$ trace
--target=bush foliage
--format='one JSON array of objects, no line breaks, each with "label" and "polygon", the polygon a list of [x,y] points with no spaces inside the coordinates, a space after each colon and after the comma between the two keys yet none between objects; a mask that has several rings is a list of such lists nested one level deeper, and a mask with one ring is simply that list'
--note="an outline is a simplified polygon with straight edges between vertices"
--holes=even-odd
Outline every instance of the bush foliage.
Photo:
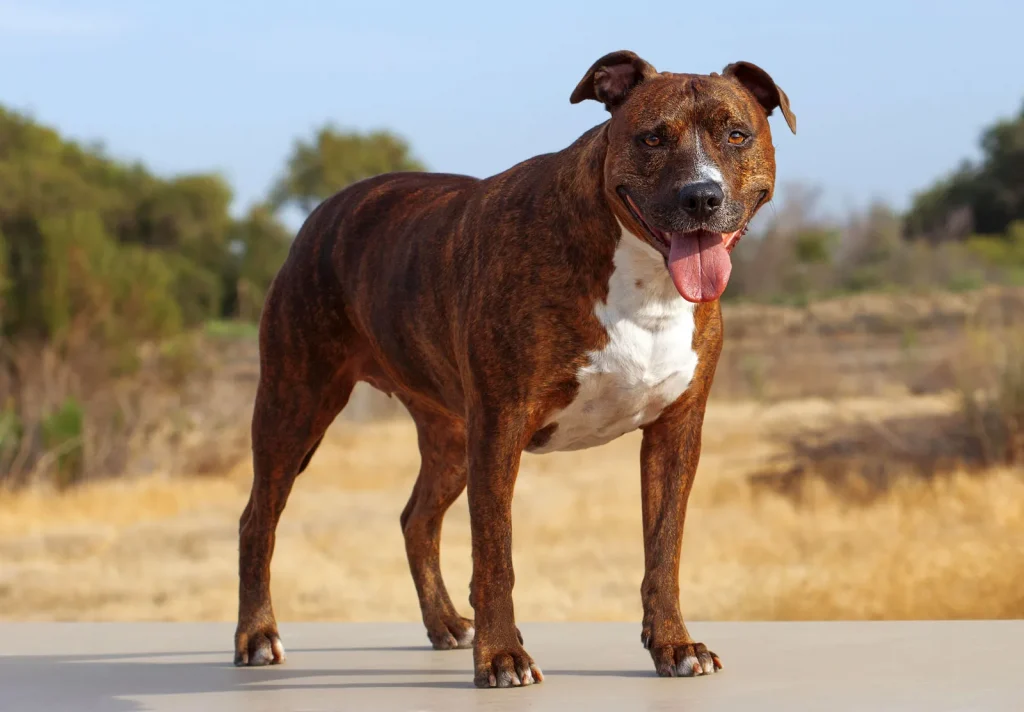
[{"label": "bush foliage", "polygon": [[[101,149],[73,142],[26,116],[0,107],[0,481],[21,481],[41,468],[63,485],[110,465],[89,454],[112,450],[81,442],[91,432],[109,432],[118,419],[118,407],[96,405],[115,380],[131,374],[143,344],[167,340],[212,321],[257,320],[267,289],[289,250],[291,237],[269,202],[255,205],[239,218],[231,215],[232,189],[219,175],[200,174],[160,177],[138,164],[113,159]],[[343,134],[329,127],[317,132],[312,143],[299,142],[271,197],[279,205],[294,203],[309,207],[364,173],[419,168],[402,140],[387,133]],[[93,423],[101,411],[107,423]]]}]

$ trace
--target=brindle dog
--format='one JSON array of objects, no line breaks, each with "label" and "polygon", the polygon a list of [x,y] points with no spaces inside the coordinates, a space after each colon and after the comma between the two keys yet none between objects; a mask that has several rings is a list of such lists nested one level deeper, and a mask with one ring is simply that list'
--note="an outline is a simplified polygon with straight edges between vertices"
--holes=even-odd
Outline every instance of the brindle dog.
[{"label": "brindle dog", "polygon": [[[305,469],[327,429],[360,380],[400,399],[415,420],[422,463],[411,497],[399,520],[428,638],[437,650],[473,646],[476,685],[486,688],[540,683],[543,674],[526,651],[513,614],[511,504],[521,453],[593,447],[640,427],[644,561],[642,641],[661,676],[710,674],[722,666],[716,656],[689,635],[679,607],[679,558],[687,502],[698,463],[705,406],[723,340],[719,298],[729,278],[731,250],[754,215],[774,194],[775,159],[768,117],[777,107],[795,133],[795,119],[785,94],[762,69],[742,61],[710,75],[661,73],[631,52],[617,51],[596,61],[571,95],[572,104],[591,98],[604,104],[611,116],[562,151],[535,157],[487,179],[432,173],[389,173],[353,184],[320,204],[306,220],[267,296],[260,327],[261,372],[252,424],[254,475],[251,495],[240,521],[240,603],[235,645],[236,665],[283,663],[284,653],[271,603],[270,566],[276,527],[296,477]],[[442,516],[467,485],[472,535],[471,619],[458,614],[438,567]]]}]

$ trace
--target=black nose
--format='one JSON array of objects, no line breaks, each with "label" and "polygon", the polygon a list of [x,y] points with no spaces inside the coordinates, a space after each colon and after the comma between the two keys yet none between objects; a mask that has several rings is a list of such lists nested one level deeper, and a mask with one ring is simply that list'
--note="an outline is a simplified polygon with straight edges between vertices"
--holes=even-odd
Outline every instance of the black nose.
[{"label": "black nose", "polygon": [[680,190],[679,195],[682,207],[687,213],[696,218],[703,220],[708,218],[715,213],[724,201],[724,192],[718,183],[711,181],[701,181],[688,184]]}]

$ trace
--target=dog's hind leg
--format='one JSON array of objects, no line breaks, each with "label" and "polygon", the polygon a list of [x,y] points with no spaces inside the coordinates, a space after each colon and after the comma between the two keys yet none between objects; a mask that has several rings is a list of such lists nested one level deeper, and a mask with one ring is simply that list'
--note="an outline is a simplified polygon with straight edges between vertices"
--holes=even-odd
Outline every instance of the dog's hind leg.
[{"label": "dog's hind leg", "polygon": [[[324,431],[347,401],[353,383],[333,384],[328,402],[313,391],[280,384],[269,393],[270,388],[261,384],[257,395],[253,426],[253,454],[254,476],[250,498],[240,519],[239,538],[239,597],[238,624],[235,637],[235,664],[254,666],[284,662],[284,649],[279,636],[270,596],[270,565],[275,543],[276,528],[296,477],[304,470],[321,439]],[[287,399],[280,398],[282,390],[287,392]]]},{"label": "dog's hind leg", "polygon": [[421,460],[420,471],[411,496],[401,516],[401,522],[409,564],[419,599],[424,624],[433,647],[440,650],[471,647],[473,640],[473,622],[457,613],[442,578],[440,567],[440,544],[442,521],[446,511],[465,489],[467,479],[466,456],[466,431],[462,421],[448,416],[420,411],[406,402],[416,424]]},{"label": "dog's hind leg", "polygon": [[307,466],[325,431],[346,404],[359,374],[355,371],[350,335],[342,322],[332,323],[340,332],[337,342],[318,337],[317,325],[303,318],[305,314],[294,306],[296,301],[284,301],[272,293],[268,298],[261,327],[261,371],[252,420],[252,444],[254,475],[250,497],[239,522],[239,602],[234,661],[236,665],[263,665],[283,662],[284,654],[271,601],[270,572],[276,528],[297,475]]}]

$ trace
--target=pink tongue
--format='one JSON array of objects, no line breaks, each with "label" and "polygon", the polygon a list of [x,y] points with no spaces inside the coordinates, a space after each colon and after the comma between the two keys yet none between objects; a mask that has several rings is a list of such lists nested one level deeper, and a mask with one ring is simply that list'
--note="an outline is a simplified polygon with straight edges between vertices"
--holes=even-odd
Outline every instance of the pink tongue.
[{"label": "pink tongue", "polygon": [[674,283],[683,298],[691,302],[705,302],[717,300],[724,291],[731,273],[731,263],[730,256],[725,247],[722,234],[704,231],[698,233],[670,234],[671,244],[668,266]]}]

